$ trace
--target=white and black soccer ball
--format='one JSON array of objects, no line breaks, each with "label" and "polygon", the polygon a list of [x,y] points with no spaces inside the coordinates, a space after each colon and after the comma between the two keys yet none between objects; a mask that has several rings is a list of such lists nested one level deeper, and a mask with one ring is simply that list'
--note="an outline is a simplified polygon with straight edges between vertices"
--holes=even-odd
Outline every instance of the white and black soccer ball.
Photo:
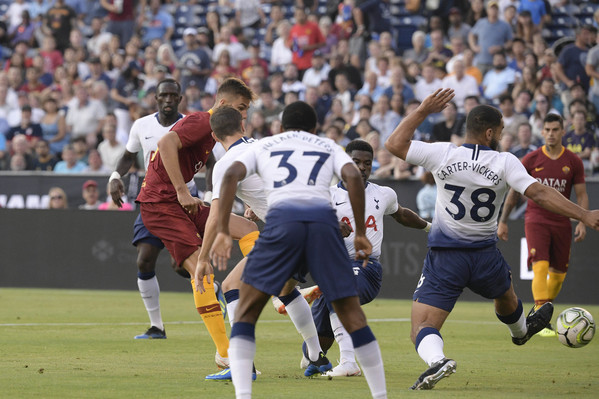
[{"label": "white and black soccer ball", "polygon": [[563,345],[573,348],[578,348],[587,345],[593,338],[595,331],[595,323],[591,314],[585,309],[578,307],[572,307],[565,310],[558,316],[556,324],[557,337]]}]

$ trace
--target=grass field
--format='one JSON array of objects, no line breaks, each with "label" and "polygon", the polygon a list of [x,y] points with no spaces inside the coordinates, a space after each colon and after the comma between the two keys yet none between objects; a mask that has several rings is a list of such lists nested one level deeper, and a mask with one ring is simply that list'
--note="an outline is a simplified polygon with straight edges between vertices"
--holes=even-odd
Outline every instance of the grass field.
[{"label": "grass field", "polygon": [[[133,291],[96,291],[21,289],[1,288],[0,293],[0,398],[234,398],[233,384],[203,380],[205,375],[216,371],[213,361],[215,349],[193,306],[191,295],[179,293],[161,293],[163,319],[166,323],[168,339],[151,341],[131,339],[147,329],[147,317],[138,293]],[[458,362],[457,373],[439,383],[433,391],[407,391],[409,387],[426,367],[416,353],[409,339],[409,301],[378,300],[364,307],[372,328],[380,343],[385,364],[389,398],[599,398],[599,344],[597,339],[585,348],[571,349],[563,346],[554,338],[535,337],[523,347],[513,346],[506,327],[497,322],[490,302],[458,303],[443,330],[446,354]],[[258,325],[256,365],[262,374],[253,386],[254,398],[369,398],[369,393],[364,377],[327,380],[323,378],[305,379],[299,367],[301,340],[288,318],[277,314],[272,306],[267,306]],[[598,318],[599,306],[583,306]],[[336,345],[328,355],[332,362],[338,358]],[[570,305],[560,304],[556,306],[556,315]]]}]

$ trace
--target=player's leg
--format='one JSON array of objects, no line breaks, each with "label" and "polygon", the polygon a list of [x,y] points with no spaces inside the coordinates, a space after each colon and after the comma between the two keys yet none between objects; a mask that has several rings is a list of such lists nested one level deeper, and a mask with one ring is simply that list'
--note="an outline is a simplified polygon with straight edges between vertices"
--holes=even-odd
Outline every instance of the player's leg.
[{"label": "player's leg", "polygon": [[553,302],[561,290],[564,281],[568,270],[572,238],[572,230],[570,226],[562,226],[564,227],[551,226],[552,236],[550,252],[550,259],[549,276],[547,284],[548,286],[548,297],[551,302]]},{"label": "player's leg", "polygon": [[159,298],[160,290],[158,281],[155,272],[156,261],[161,249],[147,242],[137,242],[137,260],[138,274],[137,285],[145,307],[149,317],[151,326],[146,333],[136,336],[135,339],[145,339],[166,338],[165,330],[161,314]]},{"label": "player's leg", "polygon": [[226,301],[226,306],[230,325],[233,326],[236,314],[236,310],[239,300],[239,290],[241,286],[241,277],[245,268],[245,265],[247,261],[247,257],[244,257],[229,273],[222,283],[222,288]]},{"label": "player's leg", "polygon": [[255,325],[262,310],[271,296],[259,290],[246,283],[242,283],[240,289],[240,299],[235,322],[232,327],[229,354],[231,361],[231,372],[237,398],[250,398],[253,378],[252,372],[256,348],[255,337]]},{"label": "player's leg", "polygon": [[525,235],[527,240],[528,250],[528,262],[532,269],[533,273],[533,279],[531,284],[531,288],[536,309],[550,300],[547,281],[549,271],[550,259],[551,233],[548,227],[532,223],[525,223]]}]

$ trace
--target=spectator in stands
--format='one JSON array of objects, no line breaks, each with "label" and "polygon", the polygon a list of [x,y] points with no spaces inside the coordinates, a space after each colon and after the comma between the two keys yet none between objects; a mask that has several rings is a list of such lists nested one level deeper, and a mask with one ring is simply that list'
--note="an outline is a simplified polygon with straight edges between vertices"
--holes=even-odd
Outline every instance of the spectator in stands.
[{"label": "spectator in stands", "polygon": [[391,21],[390,0],[383,0],[379,1],[364,1],[356,2],[355,6],[352,10],[352,14],[354,18],[356,26],[356,30],[355,35],[358,36],[365,32],[376,33],[380,35],[385,32],[391,32]]},{"label": "spectator in stands", "polygon": [[42,136],[46,144],[49,145],[50,152],[57,155],[68,142],[69,138],[67,135],[66,127],[66,123],[64,111],[59,110],[58,104],[54,98],[50,97],[46,97],[43,102],[44,115],[40,121],[40,125],[42,132]]},{"label": "spectator in stands", "polygon": [[436,198],[437,193],[436,186],[433,175],[430,171],[426,171],[426,172],[422,174],[420,179],[424,185],[417,193],[416,200],[419,216],[425,219],[430,220],[434,218]]},{"label": "spectator in stands", "polygon": [[[584,90],[580,84],[575,84],[569,89],[569,93],[571,100],[570,105],[572,101],[579,100],[583,105],[586,111],[587,119],[587,128],[595,130],[596,124],[597,110],[595,106],[592,102],[588,100],[588,93],[584,91]],[[564,112],[565,119],[570,120],[572,115],[570,112]]]},{"label": "spectator in stands", "polygon": [[131,61],[123,72],[121,76],[119,76],[111,90],[111,97],[116,103],[116,107],[114,111],[118,121],[118,128],[129,132],[132,122],[129,112],[129,107],[138,103],[139,92],[143,85],[143,81],[138,77],[141,72],[141,66],[135,61]]},{"label": "spectator in stands", "polygon": [[62,188],[58,187],[52,187],[49,191],[49,198],[48,209],[68,209],[68,200],[65,192]]},{"label": "spectator in stands", "polygon": [[49,143],[43,139],[39,139],[35,144],[35,156],[32,163],[32,170],[39,171],[53,171],[54,168],[58,160],[55,156],[50,150]]},{"label": "spectator in stands", "polygon": [[339,36],[331,20],[331,18],[325,15],[325,16],[320,17],[318,24],[322,34],[325,39],[325,45],[319,49],[325,58],[328,59],[331,55],[335,49],[337,45],[339,40]]},{"label": "spectator in stands", "polygon": [[465,130],[465,118],[458,113],[457,105],[452,101],[443,109],[442,113],[444,120],[433,125],[432,132],[430,140],[434,142],[451,142],[457,145],[462,144]]},{"label": "spectator in stands", "polygon": [[463,113],[464,105],[464,100],[469,96],[475,96],[479,95],[479,89],[475,78],[470,75],[465,74],[465,66],[463,60],[456,60],[453,65],[454,73],[446,76],[443,80],[441,86],[444,88],[450,88],[454,90],[454,97],[453,101],[457,106],[459,111]]},{"label": "spectator in stands", "polygon": [[493,59],[493,69],[489,70],[484,76],[483,83],[483,92],[486,99],[496,103],[501,95],[508,93],[510,86],[515,83],[517,75],[516,71],[509,67],[508,68],[505,53],[501,51],[494,54]]},{"label": "spectator in stands", "polygon": [[24,0],[15,0],[9,5],[2,19],[6,19],[8,23],[8,31],[11,32],[18,28],[21,24],[23,20],[23,12],[26,11],[28,6]]},{"label": "spectator in stands", "polygon": [[491,68],[494,61],[494,55],[506,48],[510,46],[513,35],[511,28],[507,23],[498,19],[498,4],[496,0],[490,0],[487,4],[487,17],[479,20],[472,28],[469,35],[469,45],[476,55],[474,63],[481,71],[483,75]]},{"label": "spectator in stands", "polygon": [[453,55],[452,51],[446,47],[445,48],[443,33],[441,29],[436,29],[430,32],[431,42],[432,46],[429,50],[429,53],[426,62],[436,67],[445,67],[446,63],[450,60]]},{"label": "spectator in stands", "polygon": [[298,93],[299,98],[303,100],[306,87],[303,84],[300,79],[299,71],[297,67],[294,63],[286,64],[283,75],[284,80],[282,85],[282,89],[283,93],[293,92]]},{"label": "spectator in stands", "polygon": [[70,145],[71,143],[75,152],[75,158],[80,161],[87,165],[88,161],[88,157],[90,148],[87,142],[85,137],[81,136],[82,137],[76,137],[71,140]]},{"label": "spectator in stands", "polygon": [[292,26],[287,39],[287,46],[292,50],[292,61],[296,66],[301,80],[303,74],[311,65],[311,61],[314,50],[318,49],[324,46],[326,42],[317,24],[307,19],[306,10],[300,7],[296,7],[294,12],[295,24]]},{"label": "spectator in stands", "polygon": [[82,189],[82,197],[86,203],[79,205],[78,209],[87,210],[97,210],[101,203],[99,200],[98,183],[94,180],[88,180],[83,183]]},{"label": "spectator in stands", "polygon": [[66,116],[66,120],[67,130],[70,134],[70,138],[81,137],[85,137],[87,142],[91,146],[95,146],[97,142],[97,136],[101,130],[102,126],[102,122],[107,112],[105,107],[100,101],[90,98],[88,90],[85,85],[81,84],[76,87],[76,95],[74,99],[70,101],[68,110]]},{"label": "spectator in stands", "polygon": [[526,155],[531,152],[537,149],[536,145],[532,143],[532,130],[531,125],[527,122],[522,122],[517,128],[517,144],[512,147],[511,151],[517,158],[522,159]]},{"label": "spectator in stands", "polygon": [[102,163],[110,170],[115,170],[119,159],[121,158],[125,150],[124,146],[116,140],[116,125],[108,123],[105,123],[102,129],[102,133],[103,141],[98,146],[98,151],[102,159]]},{"label": "spectator in stands", "polygon": [[312,86],[316,87],[319,86],[322,80],[328,79],[328,75],[330,71],[331,67],[326,61],[322,52],[319,49],[314,51],[312,59],[312,66],[305,72],[301,82],[307,87]]},{"label": "spectator in stands", "polygon": [[209,57],[212,61],[213,51],[210,45],[209,29],[203,26],[197,29],[197,33],[196,38],[199,48],[205,52]]},{"label": "spectator in stands", "polygon": [[467,24],[473,27],[478,21],[487,17],[487,12],[485,8],[483,0],[470,0],[470,8],[468,9],[465,21]]},{"label": "spectator in stands", "polygon": [[[239,65],[239,74],[245,82],[249,82],[251,77],[258,73],[261,80],[264,81],[268,77],[269,71],[269,67],[267,61],[266,61],[260,57],[261,47],[260,39],[253,39],[248,47],[249,58],[241,61]],[[257,67],[262,71],[256,71]]]},{"label": "spectator in stands", "polygon": [[521,90],[518,94],[514,102],[514,112],[518,114],[522,114],[526,116],[527,120],[530,117],[531,113],[530,109],[530,105],[532,100],[532,93],[526,90]]},{"label": "spectator in stands", "polygon": [[270,61],[270,68],[273,70],[282,71],[287,64],[291,63],[292,59],[292,52],[286,43],[292,25],[286,20],[282,20],[277,27],[277,33],[278,37],[273,42]]},{"label": "spectator in stands", "polygon": [[[267,85],[264,85],[260,94],[261,105],[257,107],[264,115],[265,122],[269,125],[273,120],[278,119],[284,108],[283,105],[274,99],[271,88]],[[306,94],[306,100],[308,100],[308,91],[311,88],[308,88]],[[317,93],[317,89],[312,87],[311,90]]]},{"label": "spectator in stands", "polygon": [[88,65],[89,73],[84,81],[91,84],[95,82],[100,81],[104,83],[109,90],[112,86],[112,80],[105,72],[99,57],[92,57],[88,59]]},{"label": "spectator in stands", "polygon": [[350,89],[350,85],[348,77],[345,73],[338,73],[335,77],[335,87],[337,88],[337,92],[334,98],[340,100],[342,104],[343,112],[346,116],[346,120],[351,120],[351,116],[353,111],[354,92]]},{"label": "spectator in stands", "polygon": [[391,85],[385,90],[384,95],[390,98],[396,93],[401,94],[403,98],[405,103],[411,101],[415,96],[413,91],[409,85],[405,83],[404,74],[404,69],[400,66],[393,66],[391,72]]},{"label": "spectator in stands", "polygon": [[21,118],[19,124],[10,128],[5,134],[6,140],[10,141],[14,138],[19,135],[23,135],[27,140],[30,144],[30,148],[33,148],[36,141],[43,137],[42,130],[39,124],[32,121],[32,107],[29,105],[24,105],[21,109]]},{"label": "spectator in stands", "polygon": [[426,97],[434,92],[438,89],[442,87],[442,81],[435,77],[435,72],[433,64],[425,64],[422,68],[422,78],[418,80],[414,88],[414,94],[416,99],[423,101]]},{"label": "spectator in stands", "polygon": [[110,174],[111,170],[102,163],[102,158],[97,149],[90,149],[88,157],[88,165],[84,172],[84,173],[89,174]]},{"label": "spectator in stands", "polygon": [[180,80],[182,89],[185,90],[191,83],[201,91],[205,88],[206,82],[211,73],[211,62],[207,53],[199,47],[197,39],[197,30],[194,28],[186,28],[183,33],[184,46],[176,52],[177,60],[177,68],[180,72],[181,76]]},{"label": "spectator in stands", "polygon": [[378,101],[374,104],[372,115],[370,119],[370,123],[380,134],[381,147],[401,120],[401,116],[390,109],[390,98],[384,95],[379,97]]},{"label": "spectator in stands", "polygon": [[560,53],[556,64],[555,73],[558,80],[562,84],[564,88],[569,88],[576,83],[580,83],[585,91],[588,92],[590,80],[585,69],[585,65],[582,60],[585,60],[588,52],[588,47],[591,43],[592,26],[583,26],[577,29],[574,43],[565,46]]},{"label": "spectator in stands", "polygon": [[104,26],[103,18],[98,17],[94,17],[91,21],[91,37],[87,41],[86,46],[90,56],[100,57],[99,56],[103,48],[107,47],[111,39],[112,35],[108,32],[103,30]]},{"label": "spectator in stands", "polygon": [[12,46],[21,41],[28,43],[29,47],[33,47],[35,40],[34,32],[36,28],[36,24],[31,20],[29,12],[26,10],[22,10],[22,20],[20,24],[13,28],[9,28],[8,35]]},{"label": "spectator in stands", "polygon": [[429,56],[429,52],[425,45],[426,34],[420,30],[416,30],[412,35],[412,48],[405,51],[402,57],[405,62],[414,61],[420,64],[424,63]]},{"label": "spectator in stands", "polygon": [[230,63],[233,68],[237,68],[239,66],[239,62],[248,56],[244,46],[239,42],[235,36],[233,36],[231,28],[225,25],[221,29],[218,42],[213,49],[213,61],[218,63],[221,51],[228,50],[230,57]]},{"label": "spectator in stands", "polygon": [[532,128],[533,139],[535,142],[539,142],[543,140],[542,131],[543,127],[544,119],[547,114],[551,113],[560,114],[556,109],[551,107],[549,101],[548,97],[541,92],[538,92],[535,96],[535,108],[532,114],[529,119],[529,122]]},{"label": "spectator in stands", "polygon": [[43,91],[46,87],[41,81],[40,79],[42,72],[40,69],[34,66],[32,66],[26,69],[26,80],[24,84],[19,89],[28,93],[33,93],[38,94]]},{"label": "spectator in stands", "polygon": [[273,46],[275,40],[280,37],[278,27],[281,22],[284,21],[284,15],[281,3],[273,3],[271,6],[269,17],[270,22],[267,24],[264,38],[264,42],[269,46]]},{"label": "spectator in stands", "polygon": [[516,136],[517,130],[522,123],[526,123],[528,119],[525,115],[516,113],[514,107],[514,102],[510,94],[505,93],[499,97],[499,108],[501,111],[503,116],[504,128],[503,132]]},{"label": "spectator in stands", "polygon": [[447,35],[449,38],[458,37],[462,38],[462,43],[467,42],[469,33],[472,27],[468,23],[463,22],[461,13],[460,9],[456,7],[450,8],[448,17],[449,21],[449,26],[447,31]]},{"label": "spectator in stands", "polygon": [[520,4],[518,10],[519,14],[526,10],[530,12],[532,21],[535,25],[542,29],[545,22],[548,22],[550,19],[543,0],[520,0]]},{"label": "spectator in stands", "polygon": [[81,161],[77,160],[76,155],[74,148],[72,144],[68,144],[63,148],[62,153],[62,161],[60,161],[55,165],[54,170],[55,173],[82,173],[87,167],[85,163]]},{"label": "spectator in stands", "polygon": [[481,104],[479,96],[467,96],[464,101],[464,116],[467,117],[470,111],[476,106]]},{"label": "spectator in stands", "polygon": [[235,20],[236,25],[242,28],[244,36],[249,39],[253,39],[255,32],[266,24],[266,16],[261,7],[260,0],[234,0]]},{"label": "spectator in stands", "polygon": [[587,55],[586,60],[585,71],[589,78],[593,78],[593,84],[590,90],[590,98],[594,105],[596,109],[599,109],[599,35],[597,35],[596,43],[594,45],[589,51]]},{"label": "spectator in stands", "polygon": [[56,0],[53,6],[49,8],[46,15],[45,22],[43,26],[44,34],[51,35],[55,38],[57,49],[62,52],[69,46],[69,35],[71,30],[76,24],[77,15],[75,12],[70,6],[66,5],[64,0]]},{"label": "spectator in stands", "polygon": [[573,152],[581,158],[585,167],[585,170],[591,170],[590,158],[592,151],[597,147],[594,132],[588,130],[586,125],[587,115],[585,111],[575,111],[572,118],[572,128],[563,136],[562,141],[563,146]]},{"label": "spectator in stands", "polygon": [[[548,98],[549,102],[550,108],[554,108],[560,115],[564,115],[564,105],[559,96],[556,92],[555,83],[553,79],[548,78],[542,80],[539,87],[539,92]],[[536,108],[536,101],[532,102],[531,109],[533,112]]]},{"label": "spectator in stands", "polygon": [[502,152],[509,152],[513,149],[515,139],[513,135],[505,133],[501,136],[499,144],[499,151]]},{"label": "spectator in stands", "polygon": [[515,99],[521,91],[527,91],[531,93],[535,92],[539,86],[537,79],[536,74],[532,67],[525,66],[522,71],[521,79],[516,82],[512,91],[512,97]]},{"label": "spectator in stands", "polygon": [[466,48],[464,44],[464,40],[460,35],[455,35],[450,38],[451,48],[453,55],[449,60],[446,65],[446,71],[449,75],[454,72],[454,65],[455,61],[464,59],[464,51]]},{"label": "spectator in stands", "polygon": [[169,13],[162,9],[161,0],[149,0],[149,11],[144,15],[142,15],[142,23],[141,23],[145,30],[145,32],[142,39],[144,46],[149,45],[154,40],[158,40],[161,42],[169,42],[174,30],[174,19]]},{"label": "spectator in stands", "polygon": [[378,84],[378,75],[374,71],[370,71],[365,73],[365,82],[361,89],[356,93],[356,98],[365,95],[367,96],[374,102],[378,101],[378,98],[385,92],[385,87]]},{"label": "spectator in stands", "polygon": [[342,147],[345,147],[351,141],[343,134],[343,130],[339,128],[339,126],[332,124],[334,125],[330,125],[324,133],[326,137],[332,140],[338,145]]},{"label": "spectator in stands", "polygon": [[[23,158],[26,167],[22,170],[31,170],[33,166],[33,162],[34,158],[32,154],[31,148],[32,148],[25,135],[16,135],[9,144],[10,150],[11,158],[16,155]],[[9,159],[8,165],[10,165],[10,161]]]}]

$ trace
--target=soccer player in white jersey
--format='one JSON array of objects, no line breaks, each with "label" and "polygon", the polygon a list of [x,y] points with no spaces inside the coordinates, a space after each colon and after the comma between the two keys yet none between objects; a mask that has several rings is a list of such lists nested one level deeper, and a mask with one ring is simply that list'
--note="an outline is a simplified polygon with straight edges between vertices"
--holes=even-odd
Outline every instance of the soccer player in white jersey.
[{"label": "soccer player in white jersey", "polygon": [[[209,216],[206,223],[196,274],[212,275],[213,271],[209,259],[209,250],[216,236],[216,229],[221,182],[227,169],[240,155],[244,153],[255,140],[245,136],[240,114],[235,108],[223,106],[215,110],[210,118],[213,138],[222,145],[227,152],[222,157],[215,165],[213,171],[213,194]],[[308,352],[311,356],[311,363],[306,371],[305,376],[323,373],[331,369],[332,365],[322,353],[316,329],[309,305],[296,288],[297,280],[291,278],[280,293],[279,297],[287,306],[287,311],[294,324],[308,346]],[[238,184],[236,195],[253,210],[254,214],[264,222],[267,212],[267,199],[263,189],[262,180],[256,175],[250,175]],[[239,301],[239,289],[241,285],[241,277],[248,257],[244,257],[229,274],[222,283],[222,288],[227,304],[227,311],[231,325],[234,326],[235,310]],[[230,368],[221,372],[207,376],[206,379],[224,380],[231,379]],[[246,241],[253,240],[251,244],[241,246],[250,250],[258,236],[257,230],[252,237],[245,236]]]},{"label": "soccer player in white jersey", "polygon": [[348,155],[331,140],[314,135],[317,120],[315,110],[304,102],[299,101],[288,105],[283,112],[282,121],[284,133],[265,138],[250,146],[226,171],[221,187],[217,235],[210,253],[212,259],[221,270],[225,268],[230,257],[231,239],[228,229],[228,222],[237,184],[247,176],[257,173],[262,179],[268,205],[265,227],[248,259],[243,275],[237,314],[231,332],[230,358],[233,381],[238,399],[251,397],[251,381],[252,365],[255,354],[255,324],[264,306],[272,295],[278,295],[288,279],[296,273],[305,274],[309,272],[332,303],[343,324],[352,338],[353,344],[374,398],[386,398],[385,376],[379,346],[367,323],[359,303],[356,280],[340,233],[339,226],[330,198],[329,185],[333,176],[341,177],[346,185],[356,220],[354,245],[357,257],[366,263],[373,248],[366,237],[364,210],[364,187],[360,173]]},{"label": "soccer player in white jersey", "polygon": [[[428,231],[430,224],[411,210],[400,206],[395,191],[389,187],[381,186],[368,181],[372,170],[373,152],[372,146],[365,141],[358,139],[347,144],[345,151],[352,159],[360,171],[365,188],[365,214],[366,236],[372,244],[373,248],[366,267],[362,267],[362,261],[353,261],[353,269],[358,287],[358,293],[361,306],[370,302],[379,294],[382,281],[382,267],[379,260],[383,238],[384,222],[384,216],[389,215],[399,223],[405,226]],[[339,319],[324,295],[315,301],[312,307],[312,313],[316,324],[321,345],[325,353],[331,346],[334,341],[338,343],[340,351],[340,358],[339,365],[325,374],[330,377],[353,376],[361,375],[361,371],[355,359],[354,349],[349,335],[341,323]],[[354,230],[355,220],[349,200],[348,192],[342,181],[330,188],[332,204],[335,208],[347,251],[352,259],[355,258],[354,237]],[[302,364],[306,363],[304,359]]]},{"label": "soccer player in white jersey", "polygon": [[[156,151],[158,142],[183,115],[178,112],[178,107],[181,100],[181,88],[178,82],[172,79],[164,79],[157,85],[155,97],[159,111],[136,120],[132,125],[125,152],[117,165],[117,170],[110,176],[109,188],[112,200],[121,207],[124,187],[120,177],[126,175],[135,162],[137,153],[143,150],[144,164],[146,171],[151,155]],[[155,271],[157,258],[164,245],[161,240],[149,232],[138,215],[134,225],[134,237],[132,243],[137,249],[138,287],[150,320],[151,327],[143,334],[135,336],[135,339],[162,339],[167,338],[161,314],[159,298],[160,290]],[[189,278],[189,274],[182,268],[174,269],[184,277]],[[190,190],[197,191],[192,180]]]},{"label": "soccer player in white jersey", "polygon": [[429,114],[440,112],[453,97],[453,90],[439,89],[425,99],[415,111],[402,120],[384,145],[391,153],[412,164],[421,165],[433,173],[437,186],[436,214],[428,238],[429,249],[424,263],[422,275],[413,294],[411,338],[419,355],[429,366],[410,389],[431,389],[441,379],[455,373],[456,361],[445,357],[440,330],[465,286],[487,299],[493,299],[497,318],[508,327],[514,344],[522,345],[550,322],[554,307],[549,301],[525,317],[522,305],[513,288],[510,268],[497,248],[497,218],[502,201],[510,187],[551,211],[578,220],[595,229],[599,229],[599,211],[588,211],[569,201],[555,189],[542,185],[529,175],[518,159],[510,152],[496,152],[503,128],[502,114],[493,107],[482,105],[473,108],[467,117],[465,144],[459,147],[449,143],[426,143],[412,140],[414,132]]}]

